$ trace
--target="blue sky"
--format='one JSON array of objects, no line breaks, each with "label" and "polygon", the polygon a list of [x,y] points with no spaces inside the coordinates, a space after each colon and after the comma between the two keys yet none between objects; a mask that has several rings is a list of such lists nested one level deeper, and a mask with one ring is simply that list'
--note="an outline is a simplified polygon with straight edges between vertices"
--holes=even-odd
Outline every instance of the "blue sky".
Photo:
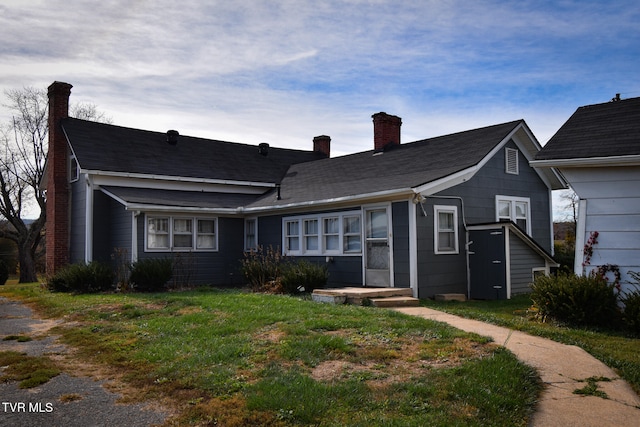
[{"label": "blue sky", "polygon": [[[372,114],[381,111],[403,117],[403,143],[523,118],[543,145],[579,106],[609,101],[618,92],[624,98],[640,96],[640,4],[636,0],[568,1],[323,1],[287,0],[281,1],[103,0],[99,2],[70,0],[1,0],[0,7],[0,90],[32,86],[45,88],[55,79],[73,84],[72,102],[92,102],[113,119],[114,124],[158,131],[177,128],[182,134],[255,144],[265,141],[275,146],[310,149],[314,135],[331,135],[333,156],[372,148]],[[0,106],[0,121],[6,122],[11,116]]]}]

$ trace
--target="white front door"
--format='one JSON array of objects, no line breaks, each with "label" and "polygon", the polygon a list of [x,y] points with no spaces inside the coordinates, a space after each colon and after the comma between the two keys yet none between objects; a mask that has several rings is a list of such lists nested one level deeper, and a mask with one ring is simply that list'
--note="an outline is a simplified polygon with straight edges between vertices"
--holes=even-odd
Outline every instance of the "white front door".
[{"label": "white front door", "polygon": [[390,256],[389,233],[389,216],[386,208],[373,208],[365,210],[365,286],[381,286],[386,287],[391,286],[390,273]]}]

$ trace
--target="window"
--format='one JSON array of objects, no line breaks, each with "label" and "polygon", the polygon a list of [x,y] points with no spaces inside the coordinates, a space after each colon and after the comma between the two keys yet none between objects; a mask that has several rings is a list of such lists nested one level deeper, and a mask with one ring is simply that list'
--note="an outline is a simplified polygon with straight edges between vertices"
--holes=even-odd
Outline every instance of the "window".
[{"label": "window", "polygon": [[304,221],[304,248],[306,252],[312,252],[319,251],[318,223],[318,219],[308,219]]},{"label": "window", "polygon": [[325,251],[329,252],[333,251],[335,252],[340,250],[340,218],[338,217],[323,218],[323,243]]},{"label": "window", "polygon": [[173,247],[180,249],[191,249],[193,246],[193,234],[192,219],[173,219]]},{"label": "window", "polygon": [[196,218],[148,216],[146,220],[146,249],[152,251],[184,251],[199,250],[208,251],[217,250],[217,223],[216,219],[210,218]]},{"label": "window", "polygon": [[257,249],[257,221],[255,218],[245,219],[245,250]]},{"label": "window", "polygon": [[519,174],[519,165],[518,150],[511,148],[505,148],[505,167],[506,173],[511,174],[515,174],[515,175]]},{"label": "window", "polygon": [[361,228],[361,217],[359,213],[350,212],[346,213],[319,215],[307,215],[299,217],[283,218],[283,245],[285,253],[295,255],[350,254],[360,254],[362,233]]},{"label": "window", "polygon": [[299,241],[300,241],[299,232],[299,220],[295,220],[291,221],[285,221],[285,252],[296,252],[300,250],[300,246]]},{"label": "window", "polygon": [[530,225],[530,200],[527,198],[504,196],[496,196],[496,216],[497,221],[511,221],[515,223],[524,231],[528,234],[531,234]]},{"label": "window", "polygon": [[344,228],[343,237],[343,251],[346,253],[359,253],[362,251],[361,246],[361,225],[360,216],[345,216],[343,219]]},{"label": "window", "polygon": [[459,252],[458,247],[457,206],[444,206],[436,205],[434,208],[434,229],[435,233],[434,240],[434,250],[436,254],[456,254]]},{"label": "window", "polygon": [[169,218],[148,218],[147,225],[147,249],[169,249],[169,230],[168,226],[169,222]]},{"label": "window", "polygon": [[197,234],[196,249],[216,249],[215,221],[210,219],[197,219]]}]

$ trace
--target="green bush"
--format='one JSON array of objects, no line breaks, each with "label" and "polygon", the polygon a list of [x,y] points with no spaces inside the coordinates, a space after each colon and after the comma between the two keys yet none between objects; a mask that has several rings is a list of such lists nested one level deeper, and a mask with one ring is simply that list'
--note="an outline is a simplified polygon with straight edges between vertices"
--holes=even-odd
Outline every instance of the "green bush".
[{"label": "green bush", "polygon": [[282,270],[281,284],[284,292],[290,294],[294,294],[302,292],[311,292],[315,289],[325,287],[327,283],[329,274],[326,265],[319,265],[305,260],[301,260],[294,263],[288,263]]},{"label": "green bush", "polygon": [[0,285],[4,285],[8,279],[9,277],[9,269],[5,261],[0,259]]},{"label": "green bush", "polygon": [[68,265],[59,270],[58,272],[48,279],[47,284],[48,289],[58,292],[92,293],[110,290],[114,285],[115,275],[110,266],[94,261],[88,264],[81,263]]},{"label": "green bush", "polygon": [[171,278],[173,274],[173,263],[171,259],[167,258],[152,258],[140,260],[132,264],[129,280],[130,286],[135,290],[145,292],[150,292],[161,291],[165,289],[167,283]]},{"label": "green bush", "polygon": [[241,267],[242,273],[248,282],[254,292],[262,292],[266,291],[277,292],[281,292],[281,287],[280,282],[282,275],[283,266],[287,261],[287,257],[281,254],[279,248],[274,248],[270,246],[266,250],[260,246],[257,249],[245,252]]},{"label": "green bush", "polygon": [[623,320],[626,326],[636,335],[640,336],[640,273],[634,272],[630,272],[630,274],[635,281],[636,289],[627,293],[621,297],[621,301],[624,305]]},{"label": "green bush", "polygon": [[543,276],[537,278],[532,286],[531,298],[535,307],[543,318],[550,317],[576,326],[617,327],[620,317],[620,312],[617,302],[617,294],[615,286],[607,283],[606,279],[595,275],[589,276],[578,276],[574,274],[560,273],[556,276]]}]

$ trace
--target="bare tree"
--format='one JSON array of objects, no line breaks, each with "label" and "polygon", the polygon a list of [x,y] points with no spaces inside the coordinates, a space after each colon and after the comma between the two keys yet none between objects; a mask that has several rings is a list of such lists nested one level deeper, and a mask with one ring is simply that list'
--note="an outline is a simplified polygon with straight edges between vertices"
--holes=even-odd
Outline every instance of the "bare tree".
[{"label": "bare tree", "polygon": [[[0,215],[5,218],[8,224],[0,229],[0,236],[16,242],[20,269],[18,278],[21,283],[37,281],[36,252],[43,238],[43,230],[46,220],[45,198],[43,190],[38,187],[43,177],[48,145],[48,97],[46,91],[30,87],[5,91],[6,102],[5,106],[14,113],[12,120],[0,128],[0,211]],[[82,104],[71,110],[85,119],[97,118],[103,121],[111,121],[90,104]],[[32,211],[31,215],[39,215],[33,220],[26,220],[25,214]]]}]

